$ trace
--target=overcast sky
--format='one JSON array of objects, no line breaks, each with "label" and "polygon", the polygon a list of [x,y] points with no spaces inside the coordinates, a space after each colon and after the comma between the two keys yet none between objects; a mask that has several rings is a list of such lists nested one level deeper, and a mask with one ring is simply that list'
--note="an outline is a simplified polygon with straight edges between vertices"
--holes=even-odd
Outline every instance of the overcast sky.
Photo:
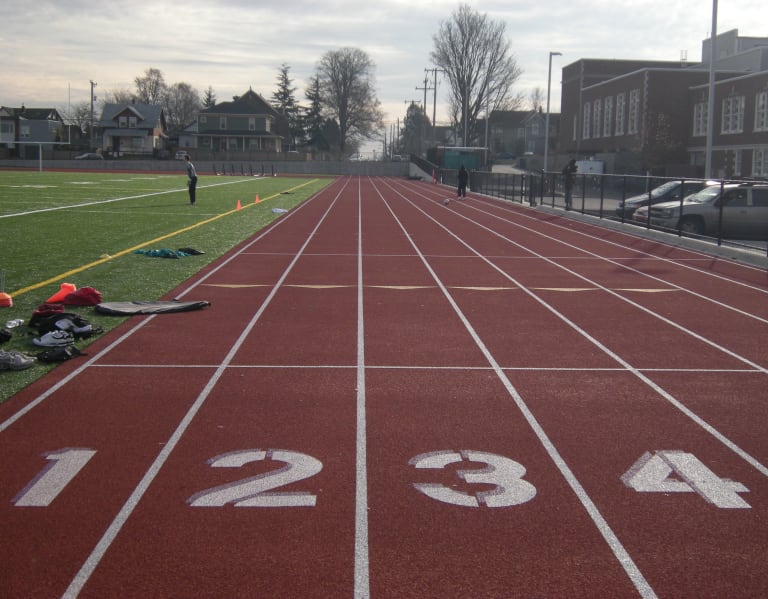
[{"label": "overcast sky", "polygon": [[[425,69],[432,67],[429,57],[441,22],[448,20],[460,4],[454,0],[192,0],[4,0],[0,33],[0,105],[62,108],[89,100],[89,80],[97,82],[96,95],[105,91],[134,90],[134,79],[150,67],[160,69],[167,83],[188,82],[202,94],[211,85],[218,101],[227,101],[251,88],[268,100],[275,89],[280,64],[289,65],[297,100],[305,105],[304,90],[324,52],[348,46],[364,50],[375,64],[377,90],[388,124],[405,115],[406,101],[423,100]],[[465,0],[475,10],[505,24],[513,55],[523,72],[514,91],[529,95],[537,86],[546,95],[549,51],[561,52],[563,56],[553,58],[551,111],[559,111],[561,68],[582,58],[650,59],[678,61],[684,51],[690,63],[701,60],[701,42],[711,34],[712,2],[704,0]],[[738,29],[741,36],[768,36],[766,0],[719,0],[717,32]],[[447,83],[438,81],[437,123],[447,124]],[[430,118],[434,95],[430,89],[427,102]]]}]

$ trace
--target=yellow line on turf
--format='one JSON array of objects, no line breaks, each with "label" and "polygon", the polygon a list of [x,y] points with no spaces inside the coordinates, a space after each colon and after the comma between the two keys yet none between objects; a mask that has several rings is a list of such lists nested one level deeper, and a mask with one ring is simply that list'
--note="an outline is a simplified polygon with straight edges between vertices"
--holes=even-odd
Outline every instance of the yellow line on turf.
[{"label": "yellow line on turf", "polygon": [[[115,254],[105,257],[60,274],[48,279],[10,293],[13,298],[23,294],[43,287],[47,285],[61,281],[66,278],[127,254],[131,253],[147,245],[161,241],[189,231],[207,224],[238,211],[237,207],[235,209],[225,212],[205,220],[142,243],[126,249],[122,250]],[[300,185],[288,189],[287,191],[293,191],[317,181],[316,179],[304,182]],[[281,192],[272,195],[260,200],[260,203],[273,199],[283,193]],[[246,204],[243,208],[247,207],[254,204]]]}]

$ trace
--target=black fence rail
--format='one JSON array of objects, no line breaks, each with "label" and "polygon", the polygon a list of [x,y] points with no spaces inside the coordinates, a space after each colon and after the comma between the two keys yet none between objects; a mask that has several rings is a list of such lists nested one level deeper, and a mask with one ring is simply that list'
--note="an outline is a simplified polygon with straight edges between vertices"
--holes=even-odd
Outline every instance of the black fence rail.
[{"label": "black fence rail", "polygon": [[[576,174],[573,180],[571,210],[598,218],[621,222],[678,235],[708,240],[718,244],[751,249],[768,254],[768,181],[686,179],[599,174]],[[471,191],[533,206],[540,205],[566,210],[565,175],[555,172],[533,172],[497,173],[482,171],[471,171],[469,186]],[[705,194],[719,195],[706,214],[702,215],[702,206],[684,199],[706,189]],[[451,186],[457,186],[457,170],[438,169],[435,176],[437,182]]]}]

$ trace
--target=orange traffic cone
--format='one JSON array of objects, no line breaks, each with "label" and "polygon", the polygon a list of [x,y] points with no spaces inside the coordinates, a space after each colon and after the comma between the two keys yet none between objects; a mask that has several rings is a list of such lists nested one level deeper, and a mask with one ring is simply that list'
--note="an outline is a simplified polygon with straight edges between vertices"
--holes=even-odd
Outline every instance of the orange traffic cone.
[{"label": "orange traffic cone", "polygon": [[236,208],[237,210],[241,210],[242,206],[241,205],[241,201],[238,199]]},{"label": "orange traffic cone", "polygon": [[72,293],[76,292],[76,285],[69,283],[62,283],[59,291],[46,300],[46,303],[61,303],[65,297]]},{"label": "orange traffic cone", "polygon": [[257,204],[258,204],[260,200],[259,199],[259,195],[257,194],[256,193],[254,203]]},{"label": "orange traffic cone", "polygon": [[13,305],[12,297],[7,293],[5,291],[5,286],[4,288],[5,280],[5,271],[0,271],[0,307],[12,307]]}]

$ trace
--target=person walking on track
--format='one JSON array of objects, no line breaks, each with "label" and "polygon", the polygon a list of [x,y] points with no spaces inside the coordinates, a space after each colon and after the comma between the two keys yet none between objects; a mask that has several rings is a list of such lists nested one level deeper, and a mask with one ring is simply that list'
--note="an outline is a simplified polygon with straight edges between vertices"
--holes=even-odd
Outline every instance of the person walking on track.
[{"label": "person walking on track", "polygon": [[466,193],[469,175],[463,164],[462,164],[458,172],[458,177],[457,198],[466,198]]},{"label": "person walking on track", "polygon": [[191,161],[189,155],[185,155],[186,167],[187,174],[188,178],[188,187],[189,193],[190,205],[194,206],[196,201],[196,194],[197,176],[196,171],[194,165]]}]

